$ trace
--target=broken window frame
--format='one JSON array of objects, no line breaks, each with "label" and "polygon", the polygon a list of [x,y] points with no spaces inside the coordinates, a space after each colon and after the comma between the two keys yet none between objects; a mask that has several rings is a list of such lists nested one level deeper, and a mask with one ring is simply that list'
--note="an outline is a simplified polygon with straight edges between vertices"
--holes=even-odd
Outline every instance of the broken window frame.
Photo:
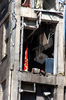
[{"label": "broken window frame", "polygon": [[55,3],[53,8],[53,5],[51,5],[47,2],[49,1],[43,0],[39,1],[41,0],[29,0],[31,1],[27,0],[21,0],[21,4],[23,7],[27,7],[35,9],[39,9],[48,10],[55,10],[53,11],[58,10],[58,6],[57,2],[58,4],[57,0],[55,0],[55,2],[53,3]]},{"label": "broken window frame", "polygon": [[[58,39],[57,41],[58,37],[58,24],[56,22],[56,28],[54,40],[55,40],[54,43],[54,66],[53,67],[54,69],[53,72],[55,76],[57,73],[57,59],[58,61],[57,56],[57,45]],[[23,63],[22,61],[22,66],[20,67],[22,71],[23,69]],[[23,28],[23,32],[24,32],[24,26]],[[25,33],[23,33],[23,34],[24,34]],[[22,50],[22,52],[23,52],[23,51]],[[22,57],[22,59],[23,59],[23,58]],[[20,59],[20,61],[21,61],[21,60]]]}]

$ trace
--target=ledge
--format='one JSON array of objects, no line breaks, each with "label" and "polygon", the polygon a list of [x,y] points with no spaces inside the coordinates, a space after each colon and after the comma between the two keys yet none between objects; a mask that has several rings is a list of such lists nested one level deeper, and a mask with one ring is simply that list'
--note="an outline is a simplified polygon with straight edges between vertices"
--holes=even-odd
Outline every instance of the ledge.
[{"label": "ledge", "polygon": [[[59,14],[63,15],[61,13],[56,11],[52,12],[52,11],[43,10],[41,18],[41,20],[45,22],[49,22],[58,23],[59,21],[59,19],[58,14]],[[37,10],[26,7],[21,7],[20,12],[20,16],[23,16],[32,20],[36,20],[38,16],[37,17],[37,12],[41,10],[39,10],[35,9]]]},{"label": "ledge", "polygon": [[30,82],[43,84],[52,85],[57,85],[56,78],[54,75],[49,75],[48,77],[46,76],[41,75],[41,77],[39,74],[35,74],[28,72],[21,71],[23,72],[19,72],[19,80],[26,82]]},{"label": "ledge", "polygon": [[57,15],[55,15],[47,13],[42,13],[42,17],[41,20],[45,22],[47,22],[58,23],[59,21],[59,19]]},{"label": "ledge", "polygon": [[20,16],[26,17],[31,19],[36,20],[37,18],[36,13],[33,11],[35,10],[28,7],[21,7],[20,10]]}]

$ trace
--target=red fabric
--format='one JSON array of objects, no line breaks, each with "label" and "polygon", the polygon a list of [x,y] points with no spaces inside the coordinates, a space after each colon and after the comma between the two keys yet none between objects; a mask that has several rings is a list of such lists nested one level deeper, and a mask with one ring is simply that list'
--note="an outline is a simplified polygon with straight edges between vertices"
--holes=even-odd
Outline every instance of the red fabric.
[{"label": "red fabric", "polygon": [[29,7],[29,0],[24,0],[24,3],[21,5],[25,7]]},{"label": "red fabric", "polygon": [[23,2],[22,6],[27,7],[33,8],[32,7],[32,0],[24,0],[24,4]]},{"label": "red fabric", "polygon": [[28,42],[27,40],[26,46],[25,55],[24,66],[24,71],[28,71]]}]

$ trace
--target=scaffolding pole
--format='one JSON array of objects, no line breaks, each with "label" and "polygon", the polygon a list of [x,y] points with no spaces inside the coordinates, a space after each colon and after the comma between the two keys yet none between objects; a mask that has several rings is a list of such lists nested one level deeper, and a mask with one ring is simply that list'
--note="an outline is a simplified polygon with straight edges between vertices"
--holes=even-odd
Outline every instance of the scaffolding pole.
[{"label": "scaffolding pole", "polygon": [[21,40],[21,50],[20,63],[20,71],[22,71],[23,67],[23,63],[22,65],[23,59],[23,45],[24,33],[24,17],[22,17],[22,27]]}]

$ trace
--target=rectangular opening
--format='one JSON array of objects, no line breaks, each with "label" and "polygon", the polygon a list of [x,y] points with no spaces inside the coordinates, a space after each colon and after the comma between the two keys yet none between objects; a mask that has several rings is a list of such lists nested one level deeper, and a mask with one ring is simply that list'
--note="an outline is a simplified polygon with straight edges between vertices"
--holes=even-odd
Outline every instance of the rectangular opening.
[{"label": "rectangular opening", "polygon": [[[54,98],[54,86],[41,84],[36,84],[36,88],[35,86],[36,90],[36,92],[35,93],[27,92],[29,91],[25,92],[23,91],[21,94],[21,100],[27,100],[28,97],[28,100],[53,100]],[[26,82],[27,87],[28,86],[28,82]],[[34,83],[33,82],[33,84],[34,84]],[[23,86],[24,86],[24,85],[23,84]]]},{"label": "rectangular opening", "polygon": [[34,93],[34,83],[25,82],[21,82],[21,89],[23,89],[23,91],[28,92],[33,91]]},{"label": "rectangular opening", "polygon": [[37,84],[37,85],[36,89],[37,87],[36,94],[36,100],[53,100],[54,87],[49,85],[47,85]]},{"label": "rectangular opening", "polygon": [[39,9],[44,9],[48,10],[46,9],[51,10],[56,10],[56,3],[55,2],[57,1],[53,0],[52,1],[51,3],[51,0],[22,0],[21,3],[22,6],[27,7]]},{"label": "rectangular opening", "polygon": [[24,32],[23,43],[23,58],[22,62],[23,60],[22,66],[23,64],[23,69],[21,70],[27,71],[38,74],[39,73],[43,74],[44,76],[47,72],[49,74],[53,74],[54,66],[54,53],[55,37],[56,26],[57,24],[55,23],[45,22],[41,22],[41,24],[38,29],[35,30],[33,34],[32,35],[33,29],[29,28],[29,29],[24,28]]},{"label": "rectangular opening", "polygon": [[25,93],[21,93],[21,100],[36,100],[35,95],[36,94],[32,93],[24,92]]}]

